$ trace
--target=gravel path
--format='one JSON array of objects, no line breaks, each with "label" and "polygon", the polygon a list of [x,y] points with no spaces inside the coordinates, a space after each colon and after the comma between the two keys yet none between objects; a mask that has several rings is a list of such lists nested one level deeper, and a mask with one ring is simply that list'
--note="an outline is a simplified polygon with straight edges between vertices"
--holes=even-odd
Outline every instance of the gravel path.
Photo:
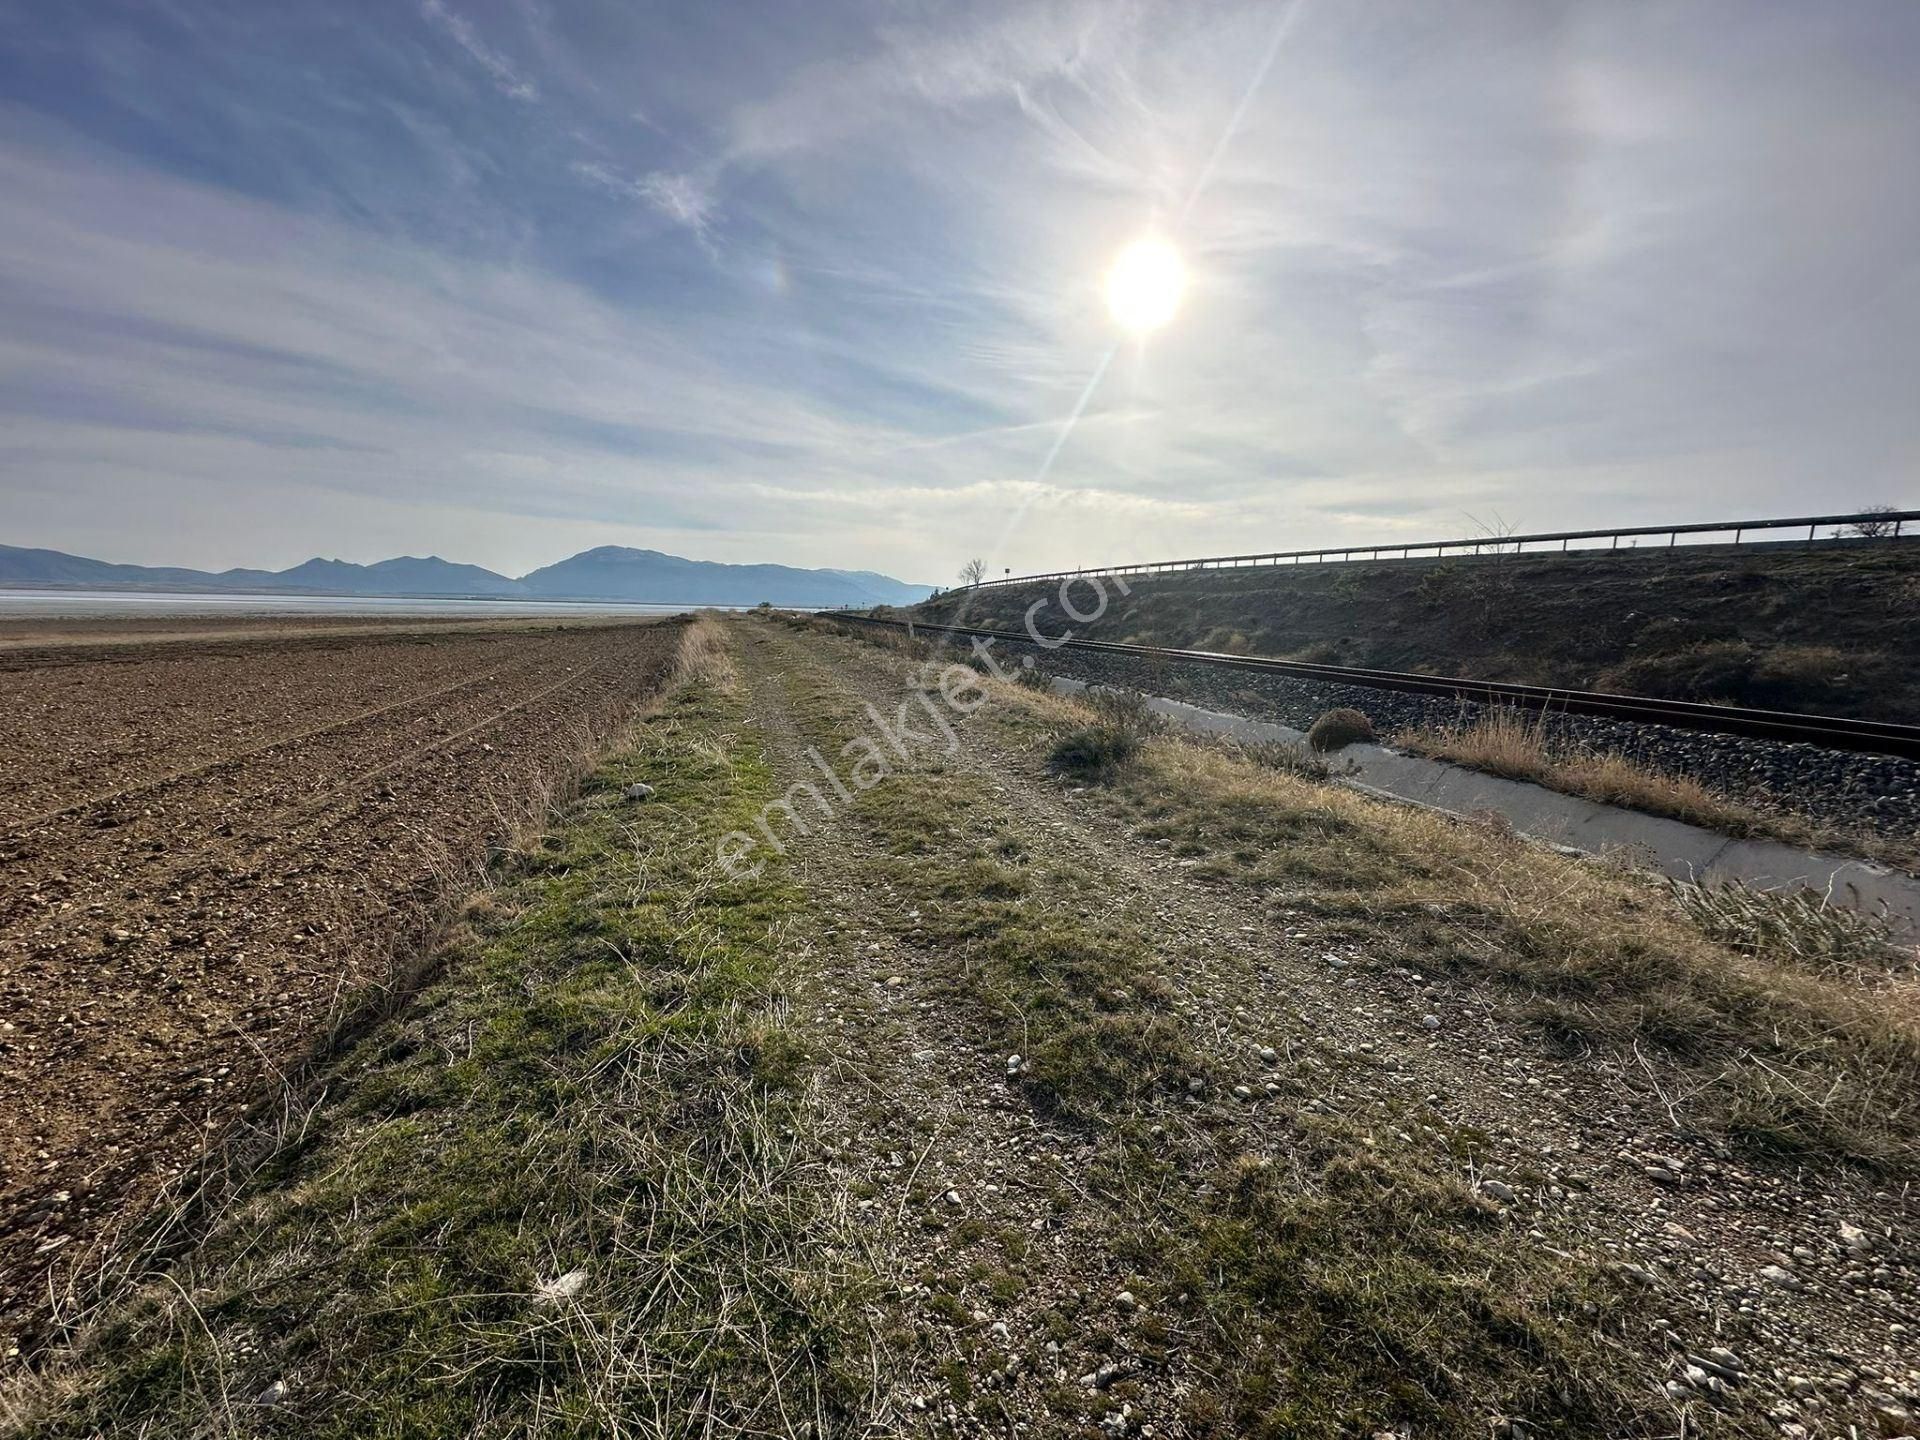
[{"label": "gravel path", "polygon": [[[1272,924],[1244,893],[1196,879],[1192,863],[1137,835],[1106,794],[1049,780],[1030,741],[989,710],[968,723],[950,771],[1036,851],[1072,854],[1120,912],[1147,917],[1156,936],[1154,969],[1176,987],[1195,1034],[1246,1091],[1159,1101],[1170,1147],[1193,1125],[1239,1127],[1248,1154],[1286,1148],[1288,1116],[1269,1081],[1307,1079],[1305,1109],[1418,1133],[1416,1143],[1444,1144],[1443,1134],[1480,1136],[1467,1169],[1532,1243],[1594,1254],[1646,1288],[1647,1383],[1697,1410],[1714,1380],[1684,1358],[1721,1346],[1738,1353],[1744,1395],[1757,1386],[1785,1436],[1844,1433],[1847,1420],[1890,1425],[1920,1399],[1914,1316],[1920,1300],[1906,1201],[1829,1167],[1758,1166],[1706,1137],[1676,1132],[1660,1096],[1678,1080],[1636,1056],[1556,1058],[1498,992],[1383,962],[1304,912]],[[844,1182],[877,1195],[870,1221],[929,1337],[928,1372],[964,1364],[975,1386],[1042,1422],[1048,1387],[1095,1384],[1103,1373],[1133,1376],[1132,1425],[1140,1434],[1179,1434],[1179,1398],[1206,1351],[1175,1345],[1149,1356],[1113,1299],[1128,1277],[1103,1244],[1105,1202],[1088,1179],[1101,1138],[1035,1116],[1006,1084],[1005,1059],[974,1043],[949,991],[902,936],[914,917],[895,915],[857,823],[843,816],[798,855],[813,894],[841,917],[828,924],[822,975],[808,1003],[836,1037],[844,1081],[824,1103],[837,1112]],[[745,626],[744,668],[777,769],[803,775],[802,740],[780,713],[789,696],[830,693],[891,707],[911,683],[908,663],[858,643]],[[974,1406],[918,1387],[902,1401],[946,1434],[999,1433]],[[1012,1268],[1017,1287],[972,1283],[958,1309],[938,1306],[915,1278],[932,1270],[975,1275]],[[976,1226],[915,1224],[914,1187]],[[1011,1262],[995,1237],[1024,1231],[1038,1240]],[[1077,1198],[1063,1215],[1047,1200],[1064,1192]],[[1065,1337],[1046,1320],[1079,1316]],[[1702,1417],[1675,1418],[1689,1434]]]}]

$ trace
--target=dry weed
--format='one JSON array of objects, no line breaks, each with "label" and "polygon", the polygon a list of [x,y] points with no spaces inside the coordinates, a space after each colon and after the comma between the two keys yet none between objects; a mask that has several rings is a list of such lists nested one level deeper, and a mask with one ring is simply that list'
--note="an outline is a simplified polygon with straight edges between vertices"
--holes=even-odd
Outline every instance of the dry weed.
[{"label": "dry weed", "polygon": [[1594,752],[1557,747],[1547,734],[1545,713],[1529,713],[1507,707],[1488,707],[1472,722],[1402,731],[1395,739],[1415,752],[1506,778],[1527,781],[1606,804],[1641,810],[1736,835],[1775,833],[1781,822],[1715,793],[1691,778],[1664,772],[1617,752]]}]

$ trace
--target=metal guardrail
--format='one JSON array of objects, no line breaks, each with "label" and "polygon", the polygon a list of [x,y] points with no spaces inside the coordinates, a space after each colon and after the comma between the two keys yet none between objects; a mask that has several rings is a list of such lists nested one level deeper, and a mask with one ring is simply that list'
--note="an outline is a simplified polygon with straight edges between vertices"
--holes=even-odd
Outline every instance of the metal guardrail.
[{"label": "metal guardrail", "polygon": [[[1833,717],[1684,701],[1361,668],[1075,638],[1055,638],[1046,647],[1100,652],[1133,658],[1267,673],[1357,686],[1623,720],[1920,759],[1920,726],[1846,717]],[[987,627],[951,626],[824,611],[815,613],[834,622],[906,630],[910,635],[928,633],[993,638],[1023,645],[1034,643],[1029,635]]]},{"label": "metal guardrail", "polygon": [[1410,558],[1416,553],[1442,555],[1450,551],[1475,554],[1523,553],[1529,545],[1558,545],[1567,554],[1575,542],[1608,541],[1606,548],[1618,550],[1621,540],[1664,536],[1672,549],[1683,535],[1731,534],[1738,545],[1747,533],[1805,529],[1811,542],[1821,527],[1874,526],[1879,533],[1854,537],[1861,540],[1902,538],[1903,527],[1915,526],[1911,533],[1920,537],[1920,510],[1888,510],[1832,515],[1482,537],[1451,540],[1204,557],[1130,565],[1054,571],[984,580],[974,587],[958,586],[941,593],[1095,576],[1139,576],[1207,569],[1270,566],[1285,563],[1351,561],[1355,559]]}]

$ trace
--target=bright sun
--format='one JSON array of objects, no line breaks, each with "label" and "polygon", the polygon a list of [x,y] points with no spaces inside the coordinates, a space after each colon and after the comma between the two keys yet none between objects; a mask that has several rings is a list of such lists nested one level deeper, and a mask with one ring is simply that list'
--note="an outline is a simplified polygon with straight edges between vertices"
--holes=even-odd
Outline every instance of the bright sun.
[{"label": "bright sun", "polygon": [[1164,240],[1149,237],[1134,241],[1120,253],[1108,273],[1105,289],[1111,314],[1124,329],[1142,336],[1166,324],[1175,315],[1186,284],[1186,269],[1177,251]]}]

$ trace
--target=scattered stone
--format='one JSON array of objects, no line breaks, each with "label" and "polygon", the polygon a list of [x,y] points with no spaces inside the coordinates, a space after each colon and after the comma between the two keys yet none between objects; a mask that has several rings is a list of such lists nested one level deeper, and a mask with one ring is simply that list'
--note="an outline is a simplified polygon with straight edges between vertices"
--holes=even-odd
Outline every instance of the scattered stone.
[{"label": "scattered stone", "polygon": [[1439,1030],[1442,1026],[1442,1022],[1439,1016],[1431,1012],[1422,1016],[1421,1025],[1428,1030]]},{"label": "scattered stone", "polygon": [[253,1403],[260,1406],[275,1406],[281,1403],[288,1392],[288,1387],[284,1380],[276,1379],[255,1396]]},{"label": "scattered stone", "polygon": [[1478,1182],[1478,1190],[1503,1204],[1511,1205],[1517,1202],[1519,1196],[1510,1186],[1499,1180],[1484,1178]]},{"label": "scattered stone", "polygon": [[1737,1365],[1728,1365],[1710,1356],[1688,1353],[1685,1358],[1689,1368],[1689,1380],[1699,1386],[1708,1376],[1730,1384],[1736,1384],[1745,1378],[1741,1368]]},{"label": "scattered stone", "polygon": [[1236,1098],[1244,1101],[1253,1099],[1253,1092],[1250,1087],[1242,1084],[1233,1087],[1232,1095]]},{"label": "scattered stone", "polygon": [[1782,1289],[1790,1291],[1798,1291],[1804,1288],[1803,1283],[1786,1268],[1777,1264],[1770,1264],[1762,1267],[1758,1273],[1762,1279]]},{"label": "scattered stone", "polygon": [[1123,1290],[1115,1296],[1114,1303],[1116,1307],[1123,1312],[1130,1313],[1137,1307],[1137,1299],[1130,1290]]},{"label": "scattered stone", "polygon": [[1273,1047],[1263,1046],[1259,1051],[1259,1058],[1263,1063],[1272,1064],[1278,1059],[1277,1052]]}]

